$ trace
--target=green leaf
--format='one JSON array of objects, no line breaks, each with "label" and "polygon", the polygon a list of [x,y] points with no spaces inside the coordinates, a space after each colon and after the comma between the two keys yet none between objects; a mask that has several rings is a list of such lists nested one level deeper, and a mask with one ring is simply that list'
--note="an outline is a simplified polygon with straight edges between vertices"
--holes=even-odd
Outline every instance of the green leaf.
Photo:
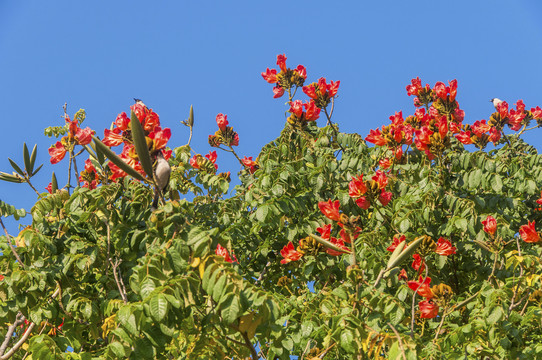
[{"label": "green leaf", "polygon": [[166,298],[163,294],[159,293],[151,298],[149,302],[150,315],[154,320],[159,322],[163,320],[167,314],[168,302]]},{"label": "green leaf", "polygon": [[30,158],[30,154],[27,146],[26,143],[23,143],[23,157],[25,166],[25,170],[27,173],[28,174],[32,174],[31,163]]},{"label": "green leaf", "polygon": [[223,319],[226,324],[230,324],[234,322],[238,318],[240,311],[240,307],[239,300],[238,296],[232,293],[227,300],[223,302],[221,308],[222,308],[221,315]]},{"label": "green leaf", "polygon": [[133,111],[131,111],[131,125],[132,135],[134,142],[136,152],[143,169],[149,178],[153,180],[153,175],[152,162],[147,143],[144,130],[140,122],[137,117]]},{"label": "green leaf", "polygon": [[120,343],[115,341],[109,344],[108,347],[115,356],[117,356],[117,358],[125,358],[126,354],[123,345]]},{"label": "green leaf", "polygon": [[459,229],[459,230],[466,231],[467,229],[468,223],[466,219],[464,218],[458,218],[457,220],[456,218],[455,224],[454,222],[455,227]]},{"label": "green leaf", "polygon": [[41,164],[31,175],[32,176],[36,175],[43,166],[45,164]]},{"label": "green leaf", "polygon": [[269,210],[268,206],[264,204],[264,205],[259,206],[256,212],[255,216],[258,221],[264,222],[267,217]]},{"label": "green leaf", "polygon": [[410,227],[411,226],[410,221],[409,219],[403,219],[399,225],[399,229],[402,233],[406,233]]},{"label": "green leaf", "polygon": [[37,144],[35,144],[31,153],[30,158],[30,174],[31,172],[34,176],[34,171],[33,171],[37,154]]},{"label": "green leaf", "polygon": [[491,184],[493,190],[497,193],[501,193],[503,185],[502,183],[502,179],[500,175],[496,174],[493,179],[492,183]]},{"label": "green leaf", "polygon": [[93,138],[97,152],[100,151],[112,162],[129,175],[141,181],[146,182],[147,180],[138,172],[126,163],[118,156],[108,147],[100,141],[101,140],[94,136],[91,138]]},{"label": "green leaf", "polygon": [[55,193],[58,189],[58,184],[56,176],[54,172],[52,172],[52,178],[51,182],[52,186],[52,193]]},{"label": "green leaf", "polygon": [[342,330],[340,334],[340,344],[343,349],[350,353],[354,352],[355,350],[354,344],[353,342],[354,338],[353,334],[351,330],[347,328],[347,329]]},{"label": "green leaf", "polygon": [[8,160],[13,168],[18,174],[24,178],[25,176],[25,174],[22,170],[12,159],[8,158]]}]

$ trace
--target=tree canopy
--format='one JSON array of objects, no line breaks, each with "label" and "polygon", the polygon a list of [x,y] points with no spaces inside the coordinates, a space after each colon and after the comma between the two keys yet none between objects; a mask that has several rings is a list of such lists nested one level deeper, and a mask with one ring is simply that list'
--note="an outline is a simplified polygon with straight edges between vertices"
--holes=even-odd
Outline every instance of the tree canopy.
[{"label": "tree canopy", "polygon": [[[418,78],[405,88],[414,99],[413,115],[393,114],[390,123],[365,135],[343,133],[332,113],[341,82],[322,78],[308,85],[305,67],[288,68],[285,55],[277,56],[278,69],[268,69],[261,75],[273,88],[274,98],[288,98],[285,127],[276,139],[263,147],[256,159],[238,156],[235,147],[241,140],[225,114],[217,114],[217,131],[209,137],[209,144],[236,157],[240,164],[238,185],[230,187],[231,173],[217,172],[215,151],[203,156],[189,144],[169,148],[174,130],[161,128],[158,114],[140,101],[130,107],[130,116],[122,112],[102,135],[82,125],[86,120],[84,111],[78,111],[72,119],[65,113],[66,125],[45,129],[48,136],[61,137],[49,150],[53,164],[68,158],[70,178],[62,189],[54,174],[46,194],[36,190],[29,179],[42,167],[35,169],[36,147],[31,153],[24,144],[23,167],[10,159],[14,174],[0,173],[0,180],[28,183],[39,196],[31,210],[32,224],[13,237],[6,231],[0,244],[0,327],[6,336],[0,347],[0,359],[147,359],[154,358],[177,359],[289,359],[292,354],[300,359],[535,358],[542,357],[540,236],[535,223],[541,221],[542,159],[535,148],[522,140],[521,135],[542,125],[542,110],[538,107],[527,110],[521,99],[511,109],[506,102],[494,101],[495,111],[488,119],[467,124],[457,102],[457,80],[424,87]],[[161,152],[172,167],[168,190],[157,190],[153,163]],[[0,201],[1,215],[20,217],[26,213]],[[198,124],[192,110],[183,124],[191,129]],[[158,209],[150,210],[155,190],[161,194]],[[76,165],[80,157],[88,157],[81,172]],[[304,93],[309,101],[297,100]]]}]

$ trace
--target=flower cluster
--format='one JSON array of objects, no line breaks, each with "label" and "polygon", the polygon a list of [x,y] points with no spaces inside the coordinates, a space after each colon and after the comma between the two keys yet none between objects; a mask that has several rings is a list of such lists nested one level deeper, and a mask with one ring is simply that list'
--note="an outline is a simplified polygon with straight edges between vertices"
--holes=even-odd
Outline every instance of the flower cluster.
[{"label": "flower cluster", "polygon": [[420,315],[421,318],[433,318],[437,316],[440,307],[446,307],[453,295],[453,292],[450,286],[443,284],[436,285],[431,288],[429,285],[431,281],[430,277],[423,278],[420,274],[418,281],[407,281],[408,287],[426,300],[419,301]]},{"label": "flower cluster", "polygon": [[67,152],[73,151],[75,145],[86,145],[90,143],[95,132],[88,127],[84,129],[79,127],[79,119],[77,115],[75,120],[71,121],[69,117],[65,114],[65,120],[68,126],[68,134],[57,141],[55,145],[51,146],[48,151],[51,157],[50,160],[51,164],[55,164],[61,161],[65,156]]},{"label": "flower cluster", "polygon": [[299,241],[299,245],[296,249],[291,241],[280,251],[284,259],[280,262],[284,264],[298,260],[307,253],[316,253],[323,251],[332,256],[338,256],[350,252],[350,248],[344,244],[349,244],[359,236],[361,229],[357,224],[359,217],[349,217],[345,214],[341,214],[339,209],[340,205],[339,200],[330,200],[317,203],[320,210],[327,218],[338,223],[340,229],[338,238],[331,236],[333,228],[333,224],[326,224],[316,229],[322,239],[326,240],[337,248],[343,251],[324,246],[317,242],[311,237],[304,238]]},{"label": "flower cluster", "polygon": [[309,122],[316,121],[319,117],[321,110],[318,108],[313,100],[304,103],[300,100],[296,100],[290,103],[290,107],[289,111],[291,114],[287,119],[288,123],[294,127],[301,129]]},{"label": "flower cluster", "polygon": [[540,241],[541,239],[538,233],[535,229],[535,221],[533,220],[532,222],[528,221],[527,225],[522,225],[519,230],[519,233],[521,237],[525,242],[532,243],[536,243]]},{"label": "flower cluster", "polygon": [[[171,151],[164,151],[167,143],[171,137],[171,130],[167,128],[162,129],[160,124],[159,117],[155,112],[148,108],[140,101],[130,107],[130,108],[140,122],[144,130],[147,144],[152,158],[155,158],[157,153],[161,151],[167,161],[171,155]],[[120,157],[130,166],[143,175],[145,175],[136,152],[132,136],[131,121],[124,111],[115,118],[113,130],[105,129],[103,143],[110,147],[118,146],[123,144],[123,148]],[[113,174],[109,177],[112,180],[126,176],[126,173],[111,162],[108,165]]]},{"label": "flower cluster", "polygon": [[275,87],[273,88],[274,98],[282,97],[285,91],[290,92],[291,87],[302,87],[307,77],[306,69],[303,65],[299,65],[294,69],[286,68],[286,56],[284,55],[277,55],[277,64],[280,70],[277,74],[277,69],[271,69],[267,68],[266,71],[261,73],[264,80],[271,84],[275,84]]},{"label": "flower cluster", "polygon": [[213,147],[218,147],[222,144],[229,147],[235,146],[239,146],[239,138],[238,134],[234,131],[232,127],[228,126],[227,115],[220,113],[216,117],[216,121],[219,128],[214,135],[209,135],[208,140],[209,144]]},{"label": "flower cluster", "polygon": [[341,81],[330,81],[330,84],[327,84],[325,77],[321,77],[318,82],[312,83],[308,85],[303,87],[303,92],[312,99],[318,108],[322,109],[327,107],[327,106],[336,95]]},{"label": "flower cluster", "polygon": [[189,162],[193,168],[201,170],[212,173],[215,173],[218,168],[218,164],[216,164],[217,156],[217,151],[211,151],[204,157],[199,154],[194,155]]},{"label": "flower cluster", "polygon": [[258,162],[253,160],[252,157],[246,157],[246,156],[241,160],[245,168],[252,174],[257,170],[259,169],[259,167]]},{"label": "flower cluster", "polygon": [[[426,153],[429,159],[439,156],[450,146],[450,139],[452,134],[459,133],[464,117],[464,111],[460,109],[456,100],[457,90],[457,80],[450,81],[448,86],[439,81],[432,89],[428,84],[422,87],[420,78],[412,79],[412,84],[407,86],[407,94],[416,96],[413,104],[418,108],[413,115],[404,118],[401,111],[390,117],[391,124],[376,130],[370,130],[370,134],[366,137],[366,141],[373,143],[378,146],[386,146],[392,153],[396,160],[400,160],[403,153],[403,145],[409,146],[414,142],[417,149]],[[380,165],[383,169],[390,166],[386,162]]]},{"label": "flower cluster", "polygon": [[356,204],[363,209],[368,209],[377,199],[384,207],[391,201],[392,193],[384,190],[388,183],[387,176],[380,170],[378,170],[371,180],[363,181],[363,173],[357,177],[353,177],[351,182],[349,184],[349,195],[356,200]]},{"label": "flower cluster", "polygon": [[85,166],[84,170],[80,173],[79,181],[83,183],[83,187],[86,187],[90,189],[90,190],[95,189],[100,181],[100,179],[95,168],[92,163],[90,159],[85,160]]}]

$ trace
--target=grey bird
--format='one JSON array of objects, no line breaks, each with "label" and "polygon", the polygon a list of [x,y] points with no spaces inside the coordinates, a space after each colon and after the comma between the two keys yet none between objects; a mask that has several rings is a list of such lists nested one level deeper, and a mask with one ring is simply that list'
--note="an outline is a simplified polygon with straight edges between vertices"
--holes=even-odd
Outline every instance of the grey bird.
[{"label": "grey bird", "polygon": [[161,150],[159,151],[156,157],[154,172],[157,187],[159,188],[155,189],[154,199],[151,208],[152,212],[157,209],[158,203],[160,197],[158,192],[164,192],[168,188],[171,172],[171,168],[168,162],[164,157]]},{"label": "grey bird", "polygon": [[497,98],[493,98],[489,101],[492,102],[495,108],[496,109],[498,110],[497,106],[503,102],[503,101]]}]

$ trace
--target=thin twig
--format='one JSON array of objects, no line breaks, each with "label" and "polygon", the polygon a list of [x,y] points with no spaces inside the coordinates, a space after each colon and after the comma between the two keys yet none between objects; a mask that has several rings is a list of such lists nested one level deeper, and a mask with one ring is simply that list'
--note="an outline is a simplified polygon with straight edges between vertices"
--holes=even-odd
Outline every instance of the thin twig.
[{"label": "thin twig", "polygon": [[255,286],[256,285],[261,281],[262,281],[263,277],[264,276],[266,272],[268,267],[271,265],[271,261],[268,261],[262,270],[259,276],[255,282]]},{"label": "thin twig", "polygon": [[324,108],[324,111],[326,115],[327,119],[327,124],[331,127],[333,131],[335,136],[335,140],[343,152],[344,154],[345,150],[342,145],[338,142],[338,131],[332,123],[330,114],[328,114],[327,109],[328,108]]},{"label": "thin twig", "polygon": [[[118,259],[117,259],[114,264],[110,258],[109,261],[110,262],[112,267],[115,280],[119,291],[123,300],[124,304],[128,303],[126,294],[125,293],[125,289],[123,281],[122,283],[122,278],[117,274],[117,269],[120,264],[122,261]],[[120,277],[120,281],[119,278],[119,276]]]},{"label": "thin twig", "polygon": [[15,257],[22,268],[25,268],[25,266],[22,261],[15,249],[15,248],[11,242],[11,237],[8,233],[6,227],[5,227],[1,218],[0,216],[0,224],[2,227],[6,235],[7,241],[10,248]]},{"label": "thin twig", "polygon": [[405,351],[402,340],[399,333],[398,332],[393,325],[388,322],[387,324],[392,330],[395,334],[398,340],[399,347],[401,351],[403,359],[405,360],[407,359],[406,356]]}]

